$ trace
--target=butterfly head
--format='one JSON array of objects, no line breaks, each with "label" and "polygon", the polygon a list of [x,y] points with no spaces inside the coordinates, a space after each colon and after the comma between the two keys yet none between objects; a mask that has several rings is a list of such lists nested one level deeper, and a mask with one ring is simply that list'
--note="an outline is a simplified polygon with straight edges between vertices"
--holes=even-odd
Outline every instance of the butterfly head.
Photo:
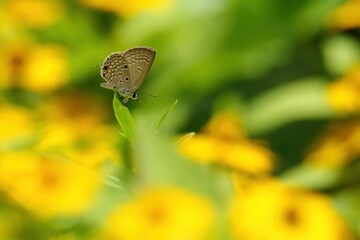
[{"label": "butterfly head", "polygon": [[131,99],[135,100],[135,98],[136,100],[138,96],[136,92],[133,92],[131,96]]},{"label": "butterfly head", "polygon": [[115,86],[115,91],[116,89],[118,93],[123,97],[125,98],[121,101],[124,103],[128,102],[129,99],[133,99],[134,100],[138,98],[138,96],[136,92],[130,92],[129,90],[119,91],[118,90]]}]

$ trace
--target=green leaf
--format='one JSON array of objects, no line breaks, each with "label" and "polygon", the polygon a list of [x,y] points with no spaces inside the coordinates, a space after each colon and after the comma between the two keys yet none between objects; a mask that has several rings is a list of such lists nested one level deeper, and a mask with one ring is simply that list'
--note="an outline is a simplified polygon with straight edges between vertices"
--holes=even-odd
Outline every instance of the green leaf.
[{"label": "green leaf", "polygon": [[195,132],[192,132],[188,133],[183,136],[178,140],[177,139],[177,143],[176,141],[177,145],[180,145],[182,143],[195,136]]},{"label": "green leaf", "polygon": [[[136,174],[141,177],[141,181],[150,186],[175,186],[185,188],[190,190],[210,197],[223,204],[233,189],[227,172],[217,169],[213,166],[200,164],[187,159],[178,153],[176,139],[172,135],[156,134],[148,127],[148,123],[151,122],[151,114],[144,114],[137,116],[137,140],[134,145],[136,154]],[[192,134],[186,136],[190,138]]]},{"label": "green leaf", "polygon": [[345,36],[336,36],[328,39],[323,43],[322,49],[324,57],[325,65],[330,72],[336,75],[343,75],[353,66],[358,63],[358,59],[360,58],[360,45],[358,39]]},{"label": "green leaf", "polygon": [[326,94],[326,90],[327,84],[325,79],[317,78],[308,78],[288,83],[272,89],[253,100],[245,114],[246,118],[244,118],[247,129],[251,134],[263,134],[279,127],[299,120],[326,119],[332,117],[333,113],[327,101]]},{"label": "green leaf", "polygon": [[171,112],[178,102],[178,99],[176,99],[172,105],[170,107],[163,115],[159,121],[156,125],[155,128],[157,130],[159,130],[160,127],[163,122],[169,113]]},{"label": "green leaf", "polygon": [[329,188],[335,184],[339,179],[341,173],[338,169],[334,169],[318,168],[305,165],[300,165],[288,170],[282,174],[280,178],[285,182],[294,185],[311,189],[316,190],[323,190]]},{"label": "green leaf", "polygon": [[122,135],[131,143],[133,143],[135,138],[135,126],[133,120],[129,111],[128,108],[123,105],[120,101],[118,97],[116,92],[114,92],[113,105],[115,115],[121,129],[121,135]]}]

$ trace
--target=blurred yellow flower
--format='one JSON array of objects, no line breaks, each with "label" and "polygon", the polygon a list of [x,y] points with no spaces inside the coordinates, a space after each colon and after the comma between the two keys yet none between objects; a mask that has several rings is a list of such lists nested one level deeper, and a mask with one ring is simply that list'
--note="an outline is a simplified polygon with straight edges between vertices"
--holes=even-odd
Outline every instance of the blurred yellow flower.
[{"label": "blurred yellow flower", "polygon": [[203,133],[195,135],[195,136],[180,143],[179,148],[180,152],[191,159],[203,163],[209,163],[213,162],[238,170],[247,172],[253,174],[269,173],[273,167],[273,161],[274,157],[272,153],[267,149],[254,142],[247,139],[242,127],[240,119],[235,114],[227,112],[216,114],[203,129]]},{"label": "blurred yellow flower", "polygon": [[32,41],[24,41],[20,42],[15,42],[2,47],[2,57],[0,60],[1,65],[0,70],[4,71],[0,76],[0,87],[6,88],[15,86],[22,87],[29,90],[37,92],[46,92],[50,90],[54,90],[67,83],[69,79],[67,64],[67,55],[65,49],[57,45],[37,45],[30,42]]},{"label": "blurred yellow flower", "polygon": [[[89,141],[88,144],[83,144],[83,146],[76,147],[76,146],[64,151],[63,154],[68,158],[76,162],[88,167],[93,168],[101,167],[103,163],[107,162],[111,162],[115,166],[119,166],[121,163],[121,157],[119,152],[115,146],[115,141],[106,142],[108,141],[96,142],[94,138],[93,140]],[[105,139],[104,135],[101,139]]]},{"label": "blurred yellow flower", "polygon": [[0,103],[0,151],[7,147],[11,147],[11,145],[15,145],[19,144],[25,140],[32,136],[34,128],[34,120],[31,111],[27,110],[27,109],[12,105]]},{"label": "blurred yellow flower", "polygon": [[211,229],[214,219],[214,211],[212,206],[207,200],[180,189],[165,188],[153,189],[143,193],[131,201],[119,207],[110,217],[106,226],[106,232],[110,239],[133,240],[180,240],[184,239],[191,240],[196,240],[205,239]]},{"label": "blurred yellow flower", "polygon": [[122,16],[129,17],[134,16],[143,12],[161,12],[167,9],[171,6],[172,0],[135,0],[131,1],[119,0],[80,0],[81,3],[87,6],[95,8],[106,11],[114,12]]},{"label": "blurred yellow flower", "polygon": [[24,39],[21,41],[14,41],[10,43],[4,43],[0,45],[1,56],[0,59],[0,88],[7,88],[15,86],[18,86],[18,82],[21,80],[23,75],[22,71],[24,63],[26,60],[32,45],[29,40]]},{"label": "blurred yellow flower", "polygon": [[207,134],[214,136],[215,138],[230,142],[234,142],[242,140],[246,137],[246,134],[243,128],[243,127],[242,123],[240,119],[235,113],[231,112],[223,112],[215,115],[204,127],[203,131]]},{"label": "blurred yellow flower", "polygon": [[[17,31],[17,27],[13,20],[13,19],[10,18],[6,11],[2,6],[0,2],[0,36],[1,42],[11,38],[14,36],[16,31]],[[1,76],[0,74],[0,78],[1,80]]]},{"label": "blurred yellow flower", "polygon": [[5,6],[5,10],[9,16],[22,25],[28,27],[41,28],[49,26],[61,20],[64,16],[64,5],[62,1],[54,0],[8,0]]},{"label": "blurred yellow flower", "polygon": [[[61,121],[65,120],[80,119],[86,119],[93,124],[102,124],[114,118],[109,115],[109,110],[113,109],[110,107],[105,109],[106,103],[103,99],[97,97],[81,91],[74,91],[68,93],[57,96],[53,96],[47,101],[42,103],[39,107],[39,111],[46,114],[48,119],[55,122],[59,120]],[[83,126],[79,126],[78,125],[79,129]]]},{"label": "blurred yellow flower", "polygon": [[308,154],[305,159],[305,163],[313,166],[320,167],[332,168],[336,169],[340,167],[343,167],[350,162],[360,156],[360,120],[354,120],[352,121],[348,121],[331,125],[321,138],[315,143],[313,148]]},{"label": "blurred yellow flower", "polygon": [[239,192],[234,201],[231,210],[231,225],[236,239],[249,240],[317,240],[343,240],[350,239],[350,235],[345,224],[333,208],[330,199],[325,195],[314,193],[284,185],[280,182],[273,180],[265,180],[256,182]]},{"label": "blurred yellow flower", "polygon": [[43,155],[39,155],[29,152],[9,152],[1,155],[0,162],[0,189],[13,200],[39,217],[69,216],[80,214],[87,210],[92,203],[101,182],[101,175],[88,169],[67,161]]},{"label": "blurred yellow flower", "polygon": [[329,85],[327,95],[330,106],[337,112],[342,113],[347,113],[358,112],[360,109],[360,66],[358,65],[353,68],[342,78],[334,82]]},{"label": "blurred yellow flower", "polygon": [[69,80],[67,65],[67,58],[65,49],[59,46],[53,45],[43,45],[32,49],[32,52],[24,66],[24,80],[21,85],[25,88],[33,91],[40,92],[45,92],[49,90],[54,90],[63,85]]},{"label": "blurred yellow flower", "polygon": [[40,112],[45,113],[47,117],[42,124],[44,127],[41,131],[40,139],[35,148],[42,152],[57,154],[88,167],[95,168],[106,161],[110,161],[117,166],[121,161],[121,157],[118,150],[118,143],[119,135],[116,128],[112,125],[104,123],[106,118],[104,112],[101,107],[101,103],[95,99],[91,99],[87,96],[80,93],[64,95],[60,98],[53,99],[40,106]]},{"label": "blurred yellow flower", "polygon": [[360,27],[360,1],[358,0],[349,0],[334,11],[330,17],[330,23],[334,28],[338,29],[343,30]]},{"label": "blurred yellow flower", "polygon": [[[112,166],[118,166],[121,158],[117,144],[118,135],[115,126],[105,123],[105,116],[92,101],[98,102],[95,98],[91,99],[80,93],[72,96],[68,95],[52,99],[30,110],[17,106],[6,104],[1,104],[0,117],[0,192],[4,192],[22,206],[39,216],[44,217],[79,214],[83,212],[89,207],[102,179],[99,172],[104,172],[103,164],[111,161]],[[30,145],[21,145],[28,137],[32,140]],[[32,148],[31,152],[23,149]]]},{"label": "blurred yellow flower", "polygon": [[65,121],[60,121],[54,122],[45,123],[43,128],[40,133],[40,140],[36,146],[38,150],[43,151],[58,151],[62,152],[65,149],[74,144],[78,138],[77,130],[76,127],[79,122]]}]

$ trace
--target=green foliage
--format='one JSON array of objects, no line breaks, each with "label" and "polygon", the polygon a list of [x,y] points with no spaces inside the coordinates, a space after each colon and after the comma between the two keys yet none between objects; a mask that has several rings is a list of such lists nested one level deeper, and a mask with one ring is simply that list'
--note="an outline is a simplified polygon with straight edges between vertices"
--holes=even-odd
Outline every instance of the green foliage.
[{"label": "green foliage", "polygon": [[170,107],[162,116],[157,124],[156,123],[155,129],[158,130],[159,130],[160,127],[165,119],[168,115],[174,108],[177,104],[178,102],[177,98],[172,105]]},{"label": "green foliage", "polygon": [[132,117],[127,107],[124,106],[119,99],[118,94],[114,91],[113,105],[115,116],[120,126],[121,130],[120,134],[126,138],[130,143],[134,143],[135,132],[135,128],[134,123],[132,119]]},{"label": "green foliage", "polygon": [[[0,124],[0,159],[8,152],[25,149],[31,152],[48,153],[41,147],[49,145],[51,154],[71,159],[74,155],[64,151],[80,146],[76,156],[81,158],[81,166],[89,165],[88,170],[94,172],[106,170],[102,180],[102,188],[89,212],[76,219],[70,217],[45,223],[33,222],[31,213],[17,213],[21,207],[13,206],[7,198],[0,197],[0,209],[8,209],[14,218],[20,218],[19,226],[31,222],[19,235],[19,239],[25,239],[33,233],[40,239],[49,238],[54,230],[59,236],[74,233],[70,238],[89,239],[93,226],[102,226],[100,219],[105,219],[115,206],[132,199],[137,192],[147,187],[176,186],[207,197],[216,205],[217,211],[225,215],[233,193],[231,174],[233,169],[213,164],[199,164],[178,153],[178,145],[196,136],[215,113],[229,110],[239,115],[243,125],[243,141],[251,140],[273,152],[276,157],[276,165],[271,177],[330,196],[357,236],[360,219],[359,192],[360,165],[352,162],[359,162],[360,148],[356,141],[344,146],[355,131],[351,124],[358,121],[358,112],[341,115],[333,110],[329,100],[329,84],[344,77],[360,60],[359,31],[332,31],[329,21],[333,12],[343,1],[337,0],[295,1],[273,0],[176,0],[158,12],[138,1],[131,1],[133,5],[126,11],[127,1],[104,1],[105,8],[86,5],[85,2],[97,2],[101,6],[102,1],[62,1],[65,10],[63,18],[45,27],[31,27],[14,16],[0,25],[6,27],[0,34],[0,86],[1,96]],[[109,91],[99,87],[101,80],[99,65],[108,54],[125,50],[137,46],[151,46],[157,51],[154,63],[139,91],[157,94],[158,98],[145,98],[123,104],[115,91],[111,104]],[[48,80],[55,76],[59,62],[45,61],[38,66],[31,54],[46,45],[54,45],[63,49],[66,81],[58,85],[56,81],[38,81],[37,85],[55,84],[53,89],[40,89],[39,93],[28,88],[29,82],[22,83],[36,74]],[[315,168],[307,164],[307,158],[323,139],[339,139],[344,140],[329,144],[326,157],[315,156],[324,162],[343,155],[345,161],[333,168]],[[233,239],[227,231],[227,219],[223,218],[223,226],[217,225],[213,239]],[[359,107],[351,101],[360,94],[344,94],[337,98],[345,103],[349,109]],[[28,109],[25,113],[16,108],[2,114],[11,103]],[[65,112],[67,126],[60,125],[59,112]],[[335,131],[332,122],[344,126],[344,131]],[[10,0],[0,4],[1,11],[12,14],[5,6]],[[48,128],[59,134],[43,137]],[[79,123],[73,119],[81,115],[87,120]],[[61,104],[49,106],[45,103],[60,100]],[[99,155],[103,161],[95,162],[93,155]],[[33,63],[37,71],[27,71]],[[109,126],[119,126],[119,134]],[[6,139],[6,134],[12,131],[16,134]],[[25,133],[16,135],[17,126]],[[4,192],[0,183],[0,196]],[[2,226],[0,213],[0,239]],[[27,122],[28,114],[33,120]],[[89,124],[89,129],[80,124]],[[77,134],[85,139],[76,139]],[[45,72],[52,67],[51,74]],[[7,14],[0,14],[5,20]],[[117,139],[112,138],[114,131]],[[62,144],[53,146],[53,142]]]}]

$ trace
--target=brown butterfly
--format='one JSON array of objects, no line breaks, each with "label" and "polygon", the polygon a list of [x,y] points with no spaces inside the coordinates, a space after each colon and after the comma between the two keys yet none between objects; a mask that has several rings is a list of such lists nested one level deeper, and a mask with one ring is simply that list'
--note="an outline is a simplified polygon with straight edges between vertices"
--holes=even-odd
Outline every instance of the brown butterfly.
[{"label": "brown butterfly", "polygon": [[120,95],[125,98],[121,101],[125,103],[130,99],[137,99],[137,94],[136,92],[142,84],[146,77],[153,63],[155,58],[156,52],[153,48],[147,47],[136,47],[128,50],[124,52],[115,52],[106,57],[101,67],[101,75],[106,82],[101,83],[101,87],[112,90],[116,90]]}]

